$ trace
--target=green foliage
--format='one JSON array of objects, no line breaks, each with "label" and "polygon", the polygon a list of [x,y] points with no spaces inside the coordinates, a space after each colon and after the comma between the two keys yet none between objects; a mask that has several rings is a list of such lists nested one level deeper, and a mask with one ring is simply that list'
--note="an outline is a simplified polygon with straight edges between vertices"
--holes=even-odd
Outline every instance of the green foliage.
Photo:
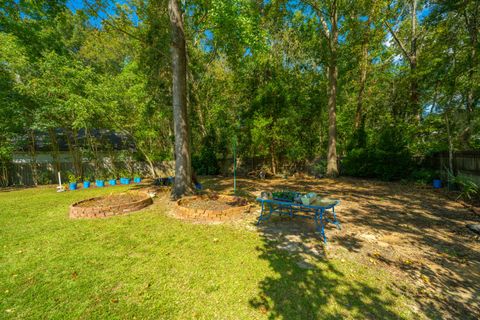
[{"label": "green foliage", "polygon": [[272,194],[273,199],[286,201],[293,202],[294,200],[299,194],[298,192],[286,191],[273,191]]},{"label": "green foliage", "polygon": [[465,200],[471,200],[477,198],[480,200],[480,185],[472,179],[467,176],[462,174],[454,175],[451,171],[447,170],[448,180],[449,184],[455,185],[459,187],[460,191],[458,198],[461,198]]},{"label": "green foliage", "polygon": [[[328,65],[334,57],[339,69],[337,91],[337,152],[343,156],[343,172],[355,176],[397,179],[413,171],[412,157],[419,158],[437,151],[480,149],[480,83],[478,37],[480,26],[476,14],[479,10],[479,1],[418,2],[417,11],[426,14],[416,21],[419,37],[411,34],[410,2],[374,1],[338,2],[337,10],[340,29],[336,56],[332,56],[330,40],[322,33],[323,26],[318,17],[330,18],[331,2],[305,1],[194,0],[182,2],[188,51],[188,95],[193,165],[198,174],[218,174],[220,161],[233,157],[232,142],[236,138],[238,156],[242,158],[262,158],[268,160],[270,169],[300,166],[319,158],[326,158],[329,130],[327,106]],[[70,138],[69,151],[79,161],[84,158],[96,161],[99,146],[115,153],[105,137],[87,137],[86,141],[76,141],[79,131],[90,132],[97,130],[120,133],[136,146],[121,161],[141,160],[151,164],[164,160],[174,159],[171,96],[170,36],[167,1],[132,0],[113,6],[111,1],[89,1],[91,6],[72,12],[63,1],[2,1],[0,24],[0,156],[5,166],[15,148],[32,149],[26,135],[32,132],[62,131]],[[384,22],[392,23],[399,39],[408,49],[415,38],[418,46],[415,68]],[[412,79],[418,84],[420,117],[412,100]],[[426,173],[416,172],[414,179],[427,180]],[[400,133],[386,129],[392,124],[401,129]],[[323,173],[323,168],[316,168],[315,173]]]},{"label": "green foliage", "polygon": [[121,170],[119,172],[120,177],[123,178],[131,178],[132,174],[131,176],[131,172],[125,169]]},{"label": "green foliage", "polygon": [[371,142],[364,148],[357,148],[350,150],[346,157],[342,160],[342,169],[344,174],[352,176],[371,178],[377,178],[389,181],[408,177],[414,166],[412,157],[406,146],[405,134],[403,129],[392,126],[388,126],[377,136],[371,137]]},{"label": "green foliage", "polygon": [[419,168],[414,170],[413,170],[410,176],[411,179],[416,182],[422,184],[428,185],[432,184],[433,180],[435,179],[439,179],[440,175],[438,171],[430,169],[424,168]]},{"label": "green foliage", "polygon": [[325,160],[318,160],[312,167],[312,174],[315,176],[321,176],[325,175],[327,166],[327,161]]},{"label": "green foliage", "polygon": [[81,178],[76,176],[75,174],[69,171],[68,173],[67,171],[67,178],[69,183],[75,183],[81,180]]},{"label": "green foliage", "polygon": [[51,177],[51,173],[47,171],[43,171],[38,173],[37,182],[40,185],[47,185],[52,183]]}]

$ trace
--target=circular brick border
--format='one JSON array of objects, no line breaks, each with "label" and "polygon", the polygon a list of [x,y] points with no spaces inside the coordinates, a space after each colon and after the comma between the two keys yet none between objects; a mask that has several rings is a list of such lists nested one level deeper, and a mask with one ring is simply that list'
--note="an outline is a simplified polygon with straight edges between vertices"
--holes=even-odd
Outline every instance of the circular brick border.
[{"label": "circular brick border", "polygon": [[[233,207],[223,210],[217,210],[201,209],[189,208],[183,205],[187,202],[194,200],[201,199],[205,199],[209,196],[192,196],[183,198],[175,202],[174,208],[174,212],[176,216],[182,219],[191,221],[204,222],[221,222],[235,220],[241,218],[244,214],[250,210],[250,203],[243,206]],[[218,198],[228,201],[235,201],[239,199],[244,200],[244,199],[238,197],[225,195],[218,195]]]},{"label": "circular brick border", "polygon": [[131,212],[139,210],[153,204],[153,201],[149,194],[141,192],[143,193],[138,193],[142,198],[139,200],[129,203],[122,204],[118,205],[114,205],[102,207],[95,206],[89,207],[81,207],[77,205],[85,202],[103,198],[101,197],[97,197],[84,200],[74,203],[70,207],[69,217],[74,219],[77,218],[101,218],[125,214]]}]

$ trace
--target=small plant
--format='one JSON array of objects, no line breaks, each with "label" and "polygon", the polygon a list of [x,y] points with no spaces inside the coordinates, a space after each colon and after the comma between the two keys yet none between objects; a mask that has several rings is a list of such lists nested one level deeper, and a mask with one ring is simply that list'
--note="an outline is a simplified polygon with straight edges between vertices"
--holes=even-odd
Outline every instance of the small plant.
[{"label": "small plant", "polygon": [[92,172],[91,171],[87,171],[84,177],[84,182],[90,182],[94,180],[94,176]]},{"label": "small plant", "polygon": [[456,175],[458,176],[449,177],[450,181],[453,183],[457,184],[459,186],[461,191],[458,197],[459,198],[465,199],[467,200],[471,200],[475,197],[480,195],[480,186],[475,182],[471,179],[466,176],[462,175]]},{"label": "small plant", "polygon": [[50,178],[50,173],[48,172],[40,172],[38,176],[38,183],[42,185],[52,184],[52,180]]},{"label": "small plant", "polygon": [[411,179],[418,183],[423,184],[431,184],[432,181],[439,178],[439,173],[433,170],[426,169],[422,168],[415,170],[411,173]]},{"label": "small plant", "polygon": [[296,196],[300,195],[296,192],[288,191],[275,191],[277,192],[272,192],[272,195],[273,199],[286,201],[293,202]]},{"label": "small plant", "polygon": [[129,171],[124,169],[125,170],[121,170],[120,172],[120,176],[124,178],[130,178],[131,176],[130,172]]},{"label": "small plant", "polygon": [[76,175],[71,172],[69,172],[68,171],[67,176],[69,183],[76,183],[79,179],[80,181],[80,178],[76,176]]},{"label": "small plant", "polygon": [[99,181],[103,181],[105,180],[107,175],[106,175],[104,171],[99,171],[96,175],[95,179]]},{"label": "small plant", "polygon": [[141,174],[137,172],[136,172],[133,177],[136,178],[141,178]]},{"label": "small plant", "polygon": [[316,177],[320,177],[325,175],[326,171],[326,160],[321,160],[317,162],[312,166],[312,174]]}]

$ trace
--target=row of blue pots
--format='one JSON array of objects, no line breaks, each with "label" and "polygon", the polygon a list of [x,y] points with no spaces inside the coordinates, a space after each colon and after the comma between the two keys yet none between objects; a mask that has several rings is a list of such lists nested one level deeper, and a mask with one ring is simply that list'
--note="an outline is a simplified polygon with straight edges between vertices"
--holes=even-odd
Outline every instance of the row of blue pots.
[{"label": "row of blue pots", "polygon": [[[130,184],[130,178],[120,178],[120,184],[126,185]],[[96,180],[95,183],[96,187],[104,187],[105,185],[105,181],[103,180]],[[69,183],[69,189],[72,190],[76,190],[77,188],[77,183],[75,182],[71,182],[73,183]],[[84,181],[83,184],[83,188],[89,188],[92,182],[88,181]],[[115,179],[111,179],[109,180],[108,181],[109,185],[114,186],[118,183]],[[134,183],[139,183],[141,182],[141,178],[139,177],[135,177],[134,179]]]}]

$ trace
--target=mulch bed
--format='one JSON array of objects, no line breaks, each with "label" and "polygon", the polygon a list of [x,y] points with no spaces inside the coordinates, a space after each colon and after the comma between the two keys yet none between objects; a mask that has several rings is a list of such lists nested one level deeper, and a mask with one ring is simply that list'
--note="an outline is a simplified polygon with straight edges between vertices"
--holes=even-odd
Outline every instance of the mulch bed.
[{"label": "mulch bed", "polygon": [[210,195],[212,196],[208,196],[190,200],[183,203],[181,205],[190,209],[212,210],[219,211],[229,209],[235,207],[245,206],[247,203],[246,199],[236,198],[234,201],[222,198],[215,195]]}]

